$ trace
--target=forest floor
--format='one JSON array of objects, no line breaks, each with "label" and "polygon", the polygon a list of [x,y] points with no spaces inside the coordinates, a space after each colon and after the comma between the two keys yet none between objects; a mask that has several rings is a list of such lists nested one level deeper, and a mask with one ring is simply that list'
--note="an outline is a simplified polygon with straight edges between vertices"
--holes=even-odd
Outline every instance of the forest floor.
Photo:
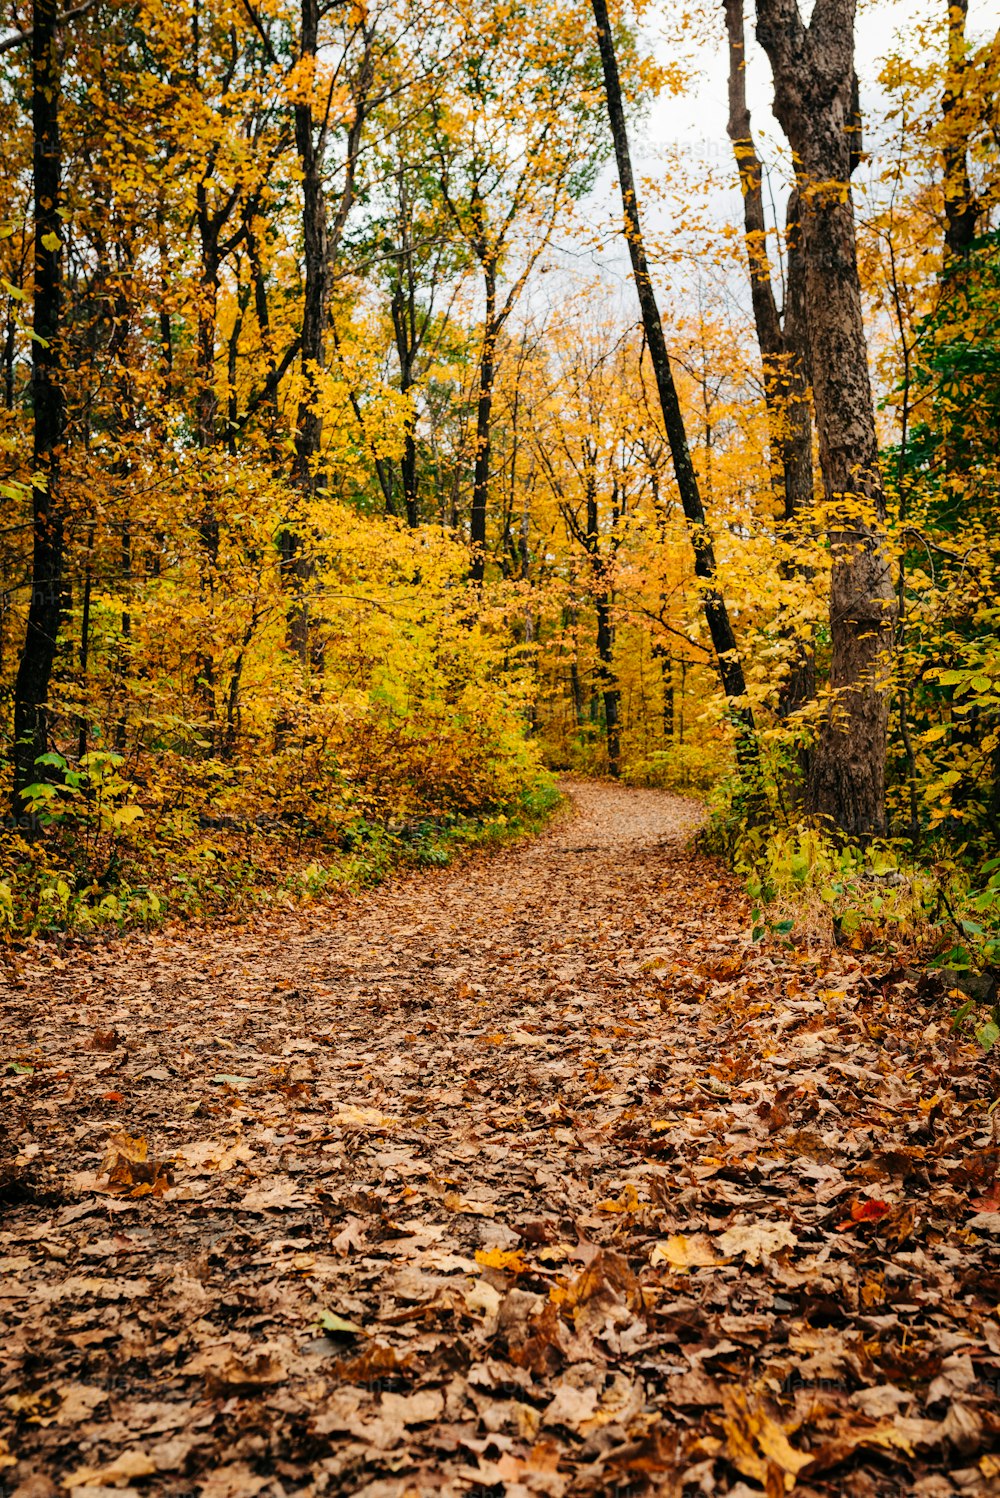
[{"label": "forest floor", "polygon": [[989,1102],[999,1091],[995,1064],[948,1033],[949,999],[872,955],[750,945],[747,906],[722,868],[688,849],[698,808],[672,796],[590,783],[569,786],[575,810],[533,842],[343,900],[227,927],[165,931],[23,959],[0,1004],[5,1071],[0,1096],[0,1487],[23,1498],[75,1492],[237,1498],[336,1493],[378,1498],[646,1493],[920,1498],[1000,1493],[1000,1194]]}]

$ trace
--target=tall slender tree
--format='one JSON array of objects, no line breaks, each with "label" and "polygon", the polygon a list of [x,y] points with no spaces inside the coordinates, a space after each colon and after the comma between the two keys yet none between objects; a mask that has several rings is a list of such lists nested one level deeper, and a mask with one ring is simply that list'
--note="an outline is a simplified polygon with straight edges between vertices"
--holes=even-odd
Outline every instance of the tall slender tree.
[{"label": "tall slender tree", "polygon": [[59,0],[35,0],[30,41],[32,70],[31,95],[33,149],[34,251],[34,283],[32,368],[33,454],[31,592],[25,635],[14,688],[14,811],[20,813],[22,791],[37,779],[36,761],[48,751],[48,696],[63,603],[64,520],[60,490],[60,463],[65,432],[66,405],[61,369],[62,251],[60,105]]},{"label": "tall slender tree", "polygon": [[747,763],[757,758],[753,713],[747,702],[744,670],[727,605],[719,587],[716,557],[693,462],[646,255],[632,166],[615,45],[605,0],[592,0],[624,212],[624,225],[647,344],[683,511],[689,528],[707,628],[712,641],[721,684],[730,705],[737,731],[737,751],[741,762]]},{"label": "tall slender tree", "polygon": [[[804,275],[798,191],[789,194],[785,231],[786,268],[784,306],[780,310],[775,295],[768,250],[763,190],[764,169],[754,142],[747,99],[743,0],[724,0],[729,52],[729,111],[727,128],[739,172],[743,201],[744,227],[753,313],[762,364],[776,517],[783,521],[786,539],[794,546],[801,521],[813,503],[812,427],[808,386],[808,359]],[[779,692],[779,711],[784,717],[811,699],[814,690],[815,670],[811,643],[795,638],[788,672]]]}]

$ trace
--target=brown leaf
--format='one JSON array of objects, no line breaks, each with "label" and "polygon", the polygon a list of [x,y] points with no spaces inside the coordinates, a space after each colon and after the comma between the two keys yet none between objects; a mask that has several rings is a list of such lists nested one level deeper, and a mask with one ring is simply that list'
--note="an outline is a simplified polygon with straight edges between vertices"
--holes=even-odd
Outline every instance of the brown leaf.
[{"label": "brown leaf", "polygon": [[283,1382],[287,1376],[286,1368],[279,1358],[265,1349],[244,1355],[238,1354],[227,1346],[204,1349],[193,1356],[185,1366],[184,1371],[188,1376],[202,1375],[210,1392],[229,1393],[259,1389]]},{"label": "brown leaf", "polygon": [[123,1453],[106,1466],[98,1467],[82,1466],[62,1479],[62,1486],[67,1489],[77,1487],[87,1488],[102,1487],[110,1488],[122,1486],[131,1479],[152,1475],[157,1471],[156,1464],[148,1454],[138,1448]]},{"label": "brown leaf", "polygon": [[136,1197],[151,1194],[161,1195],[172,1183],[172,1174],[167,1164],[150,1159],[148,1141],[143,1137],[123,1132],[111,1135],[100,1171],[108,1177],[108,1190]]},{"label": "brown leaf", "polygon": [[798,1451],[790,1445],[785,1428],[774,1420],[759,1401],[751,1401],[743,1389],[726,1385],[721,1390],[725,1412],[722,1423],[726,1438],[724,1453],[727,1459],[738,1471],[763,1485],[768,1492],[775,1486],[775,1472],[781,1487],[790,1492],[796,1483],[798,1473],[812,1461],[811,1454]]}]

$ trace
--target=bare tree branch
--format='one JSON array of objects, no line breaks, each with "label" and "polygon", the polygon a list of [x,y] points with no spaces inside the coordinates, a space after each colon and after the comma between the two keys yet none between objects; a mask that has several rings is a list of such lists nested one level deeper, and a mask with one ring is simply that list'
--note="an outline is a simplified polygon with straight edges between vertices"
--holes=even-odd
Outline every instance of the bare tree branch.
[{"label": "bare tree branch", "polygon": [[[0,55],[16,47],[30,43],[34,33],[34,28],[27,28],[26,30],[18,32],[0,41]],[[57,27],[61,26],[72,20],[80,17],[92,9],[97,0],[84,0],[81,4],[65,12],[57,17],[55,23]]]}]

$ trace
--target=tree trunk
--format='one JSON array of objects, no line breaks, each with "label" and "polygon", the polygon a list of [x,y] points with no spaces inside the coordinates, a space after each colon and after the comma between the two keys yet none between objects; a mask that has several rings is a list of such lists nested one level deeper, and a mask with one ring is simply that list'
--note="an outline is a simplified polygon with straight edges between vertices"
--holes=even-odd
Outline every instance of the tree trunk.
[{"label": "tree trunk", "polygon": [[[305,279],[301,345],[302,390],[296,415],[293,479],[302,496],[313,497],[317,483],[316,465],[322,442],[322,419],[316,401],[316,377],[325,364],[325,334],[329,290],[328,223],[322,176],[322,152],[317,148],[311,100],[306,100],[295,105],[295,139],[302,175],[302,220]],[[308,660],[308,609],[304,593],[309,571],[308,560],[302,556],[302,539],[290,525],[281,532],[281,567],[294,599],[288,618],[289,644],[304,666]],[[319,0],[301,0],[301,29],[300,58],[315,69],[318,54]]]},{"label": "tree trunk", "polygon": [[737,757],[744,764],[756,761],[757,753],[752,712],[746,701],[744,673],[727,606],[717,584],[717,565],[698,486],[645,253],[632,168],[614,44],[605,0],[592,0],[623,202],[626,235],[642,315],[642,319],[682,505],[694,549],[694,569],[699,582],[706,623],[713,644],[720,680],[730,706],[737,733]]},{"label": "tree trunk", "polygon": [[[766,238],[766,225],[762,190],[763,168],[755,148],[746,96],[743,0],[724,0],[729,50],[729,105],[728,130],[740,176],[752,304],[762,364],[776,518],[783,520],[786,541],[795,541],[797,526],[813,500],[812,435],[807,373],[807,331],[804,315],[803,268],[797,192],[790,194],[786,223],[787,282],[783,314],[779,312],[774,294]],[[786,718],[814,695],[815,673],[811,644],[796,637],[789,668],[779,690],[778,715]]]},{"label": "tree trunk", "polygon": [[620,775],[621,746],[620,741],[620,691],[613,661],[614,633],[611,612],[611,595],[606,587],[595,594],[595,605],[597,617],[597,648],[600,665],[599,674],[605,713],[605,725],[609,774],[616,778]]},{"label": "tree trunk", "polygon": [[[401,284],[396,286],[391,303],[391,310],[400,369],[400,391],[405,398],[414,387],[415,326],[412,277],[406,295]],[[412,411],[407,415],[401,469],[401,476],[406,520],[409,527],[416,528],[418,524],[417,453],[414,415]]]},{"label": "tree trunk", "polygon": [[490,461],[490,424],[495,373],[496,327],[496,281],[492,265],[487,261],[484,266],[486,305],[483,344],[481,353],[477,407],[476,440],[470,532],[472,552],[471,577],[477,584],[484,579],[486,559],[486,524]]},{"label": "tree trunk", "polygon": [[831,555],[831,697],[814,751],[809,788],[810,809],[828,818],[845,835],[865,840],[885,831],[885,774],[888,698],[895,605],[884,525],[885,512],[863,322],[850,177],[860,143],[854,53],[854,0],[816,0],[809,26],[803,23],[795,0],[757,0],[757,36],[771,62],[775,90],[774,109],[795,156],[805,267],[805,295],[814,399]]},{"label": "tree trunk", "polygon": [[968,138],[969,134],[968,105],[965,99],[965,78],[967,66],[965,29],[967,17],[968,0],[948,0],[948,66],[942,104],[944,132],[944,169],[943,188],[945,215],[944,243],[946,264],[965,258],[975,237],[980,208],[972,189],[968,166]]},{"label": "tree trunk", "polygon": [[34,228],[34,289],[32,353],[33,467],[32,507],[33,540],[30,601],[25,635],[14,690],[14,745],[13,808],[16,816],[22,812],[21,792],[38,778],[35,761],[48,750],[48,693],[57,644],[63,590],[63,517],[59,484],[60,458],[65,426],[65,399],[61,381],[62,220],[59,215],[61,174],[59,119],[60,68],[58,52],[58,0],[35,0],[31,43],[33,71],[32,92]]}]

